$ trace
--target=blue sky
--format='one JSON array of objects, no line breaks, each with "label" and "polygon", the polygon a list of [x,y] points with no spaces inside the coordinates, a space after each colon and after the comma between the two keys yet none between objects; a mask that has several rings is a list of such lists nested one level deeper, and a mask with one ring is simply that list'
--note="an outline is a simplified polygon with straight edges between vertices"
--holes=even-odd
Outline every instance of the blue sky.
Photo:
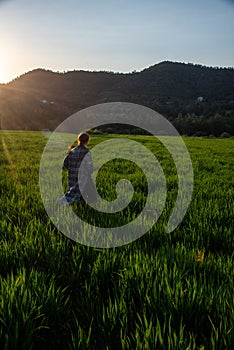
[{"label": "blue sky", "polygon": [[195,2],[186,0],[71,0],[64,1],[60,0],[35,1],[29,0],[0,0],[0,82],[6,82],[28,71],[40,67],[60,71],[77,69],[92,70],[106,70],[128,72],[135,70],[140,70],[164,60],[198,63],[210,66],[234,66],[234,0],[199,0]]}]

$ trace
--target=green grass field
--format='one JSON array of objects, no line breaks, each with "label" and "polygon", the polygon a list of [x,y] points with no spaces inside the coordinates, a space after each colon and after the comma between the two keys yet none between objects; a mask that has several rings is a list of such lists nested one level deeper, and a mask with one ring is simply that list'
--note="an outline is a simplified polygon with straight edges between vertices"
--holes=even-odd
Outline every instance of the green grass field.
[{"label": "green grass field", "polygon": [[[69,239],[54,227],[46,213],[41,200],[39,186],[39,169],[41,156],[47,140],[40,132],[1,131],[0,156],[0,187],[1,195],[0,210],[1,214],[0,229],[1,244],[0,255],[0,350],[17,349],[23,350],[36,349],[138,349],[225,350],[234,348],[234,334],[233,283],[234,279],[233,256],[234,249],[233,226],[233,179],[234,139],[183,138],[192,158],[194,173],[194,190],[191,203],[182,223],[171,234],[165,233],[165,224],[173,207],[177,190],[176,172],[170,156],[163,146],[152,137],[132,136],[133,140],[139,141],[156,154],[166,175],[168,192],[166,204],[160,219],[146,235],[129,245],[103,250],[84,246]],[[86,220],[90,220],[97,225],[109,221],[110,226],[133,219],[135,215],[140,213],[146,196],[144,175],[131,164],[124,165],[122,161],[113,161],[102,168],[98,177],[98,189],[105,199],[114,199],[113,185],[125,174],[133,183],[135,191],[132,203],[121,214],[103,217],[79,202],[73,210]],[[114,136],[110,135],[96,135],[91,138],[90,147]]]}]

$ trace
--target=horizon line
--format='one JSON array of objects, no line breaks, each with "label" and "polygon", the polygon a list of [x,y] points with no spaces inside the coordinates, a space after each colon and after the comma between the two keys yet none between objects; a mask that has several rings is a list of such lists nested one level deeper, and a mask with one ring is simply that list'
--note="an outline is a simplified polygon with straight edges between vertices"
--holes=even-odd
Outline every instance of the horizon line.
[{"label": "horizon line", "polygon": [[79,72],[96,73],[100,73],[119,74],[128,75],[133,74],[140,73],[155,66],[165,63],[187,65],[197,67],[211,69],[230,70],[234,69],[234,66],[215,66],[197,63],[189,62],[176,61],[164,60],[153,64],[139,70],[124,71],[104,70],[106,69],[100,70],[79,69],[77,68],[65,70],[57,70],[44,67],[40,67],[34,68],[25,72],[6,82],[0,82],[0,85],[7,85],[13,82],[27,74],[31,73],[35,71],[43,71],[50,72],[56,74],[65,74],[73,72]]}]

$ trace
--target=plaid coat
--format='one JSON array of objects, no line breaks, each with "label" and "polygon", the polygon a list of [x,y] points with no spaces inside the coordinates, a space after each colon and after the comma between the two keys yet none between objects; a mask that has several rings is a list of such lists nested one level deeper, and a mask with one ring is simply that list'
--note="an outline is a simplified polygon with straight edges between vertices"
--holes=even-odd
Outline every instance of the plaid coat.
[{"label": "plaid coat", "polygon": [[[93,164],[91,154],[87,148],[83,146],[77,146],[71,150],[64,160],[63,168],[68,170],[68,185],[69,189],[67,193],[62,197],[58,200],[62,203],[67,202],[65,203],[72,204],[81,198],[82,193],[84,198],[88,199],[92,202],[97,200],[97,194],[95,186],[92,180],[91,175],[93,171]],[[80,167],[83,158],[85,163],[82,169],[82,174]],[[78,172],[79,176],[80,183],[78,185]]]},{"label": "plaid coat", "polygon": [[82,179],[81,183],[84,187],[85,185],[88,177],[90,177],[93,171],[93,164],[91,154],[89,150],[86,147],[82,146],[78,146],[74,148],[73,148],[65,158],[64,160],[63,167],[68,170],[68,185],[69,189],[72,187],[76,186],[78,183],[78,172],[82,161],[85,156],[86,156],[85,161],[85,173],[79,175]]}]

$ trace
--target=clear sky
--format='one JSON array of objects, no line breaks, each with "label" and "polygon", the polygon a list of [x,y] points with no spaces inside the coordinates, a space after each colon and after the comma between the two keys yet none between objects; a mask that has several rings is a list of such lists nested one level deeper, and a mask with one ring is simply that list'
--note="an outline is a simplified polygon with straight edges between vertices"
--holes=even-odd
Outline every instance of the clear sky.
[{"label": "clear sky", "polygon": [[39,67],[59,71],[64,71],[76,69],[91,70],[107,70],[125,72],[137,71],[164,60],[196,63],[211,66],[234,66],[234,0],[228,0],[83,0],[0,0],[0,82],[6,82],[28,71]]}]

